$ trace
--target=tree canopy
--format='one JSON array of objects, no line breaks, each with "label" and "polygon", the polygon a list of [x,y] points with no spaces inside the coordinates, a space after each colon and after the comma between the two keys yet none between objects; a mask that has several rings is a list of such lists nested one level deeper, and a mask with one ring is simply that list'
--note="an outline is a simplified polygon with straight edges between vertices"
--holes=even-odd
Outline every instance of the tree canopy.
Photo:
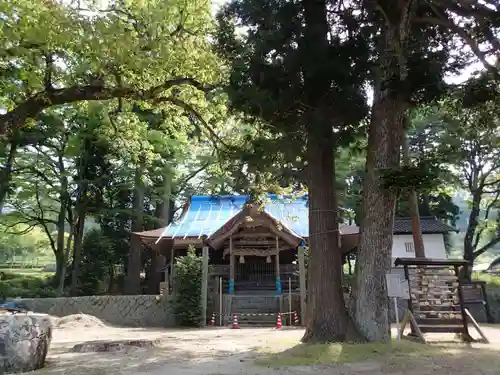
[{"label": "tree canopy", "polygon": [[[131,233],[163,227],[175,220],[189,195],[251,194],[308,191],[309,211],[308,308],[305,341],[388,340],[388,310],[385,275],[391,266],[394,215],[432,215],[453,224],[460,213],[452,196],[464,193],[470,202],[469,218],[460,250],[471,263],[500,244],[500,157],[498,64],[500,20],[497,2],[464,0],[390,1],[230,0],[214,14],[209,1],[98,1],[14,0],[0,4],[3,27],[0,34],[0,243],[13,254],[32,254],[30,241],[52,251],[56,271],[52,286],[61,296],[100,293],[156,293],[165,254],[137,240]],[[338,243],[339,223],[357,223],[361,229],[351,301],[346,306],[342,286],[342,259]],[[484,69],[464,83],[451,83],[445,78],[471,68],[478,61]]]}]

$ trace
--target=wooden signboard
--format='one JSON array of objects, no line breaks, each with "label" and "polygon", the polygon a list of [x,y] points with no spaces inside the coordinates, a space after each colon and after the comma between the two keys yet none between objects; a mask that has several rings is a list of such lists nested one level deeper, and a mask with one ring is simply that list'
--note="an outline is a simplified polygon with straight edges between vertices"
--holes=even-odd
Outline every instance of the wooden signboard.
[{"label": "wooden signboard", "polygon": [[484,340],[486,339],[473,319],[465,308],[463,294],[459,278],[460,267],[464,267],[469,264],[464,261],[434,260],[414,258],[397,258],[395,264],[397,266],[404,266],[405,277],[408,281],[410,294],[407,312],[403,318],[401,325],[401,332],[407,323],[411,323],[413,333],[425,342],[423,334],[432,332],[437,333],[442,332],[460,334],[463,339],[467,341],[472,340],[468,330],[468,321],[473,320],[471,322]]}]

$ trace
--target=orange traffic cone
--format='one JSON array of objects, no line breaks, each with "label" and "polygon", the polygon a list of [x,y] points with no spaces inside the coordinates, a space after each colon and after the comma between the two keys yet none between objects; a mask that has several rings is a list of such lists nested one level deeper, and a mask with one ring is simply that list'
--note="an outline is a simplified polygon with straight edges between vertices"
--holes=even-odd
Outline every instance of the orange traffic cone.
[{"label": "orange traffic cone", "polygon": [[216,320],[215,311],[212,315],[211,321],[210,322],[210,326],[215,326],[215,318]]},{"label": "orange traffic cone", "polygon": [[234,313],[233,318],[232,330],[233,329],[238,329],[240,328],[238,322],[238,318],[237,313]]},{"label": "orange traffic cone", "polygon": [[293,324],[298,326],[299,324],[300,326],[299,318],[297,313],[295,310],[293,317]]},{"label": "orange traffic cone", "polygon": [[278,312],[277,319],[276,329],[282,328],[282,323],[281,316],[280,312]]}]

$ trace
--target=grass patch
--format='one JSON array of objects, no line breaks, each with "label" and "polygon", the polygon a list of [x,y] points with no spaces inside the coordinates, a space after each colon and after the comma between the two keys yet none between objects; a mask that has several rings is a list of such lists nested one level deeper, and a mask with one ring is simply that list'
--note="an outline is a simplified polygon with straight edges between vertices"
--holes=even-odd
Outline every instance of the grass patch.
[{"label": "grass patch", "polygon": [[492,274],[475,272],[472,276],[473,281],[474,280],[478,280],[486,282],[486,289],[488,290],[492,290],[499,291],[500,289],[500,276]]},{"label": "grass patch", "polygon": [[55,272],[43,272],[41,268],[6,268],[4,269],[0,269],[0,272],[3,272],[6,276],[6,278],[16,278],[24,276],[31,276],[43,279],[46,279],[54,276]]},{"label": "grass patch", "polygon": [[51,282],[51,277],[55,274],[48,272],[41,272],[41,270],[31,269],[5,269],[0,270],[3,274],[0,283],[0,301],[6,299],[19,297],[26,298],[56,297],[56,292]]},{"label": "grass patch", "polygon": [[409,341],[403,340],[401,341],[396,341],[386,344],[377,343],[357,344],[342,343],[326,344],[300,344],[294,347],[278,353],[272,353],[265,357],[257,360],[256,363],[260,365],[274,367],[293,366],[324,365],[365,362],[370,360],[389,359],[393,360],[419,358],[436,355],[443,352],[444,347],[436,345],[427,345]]}]

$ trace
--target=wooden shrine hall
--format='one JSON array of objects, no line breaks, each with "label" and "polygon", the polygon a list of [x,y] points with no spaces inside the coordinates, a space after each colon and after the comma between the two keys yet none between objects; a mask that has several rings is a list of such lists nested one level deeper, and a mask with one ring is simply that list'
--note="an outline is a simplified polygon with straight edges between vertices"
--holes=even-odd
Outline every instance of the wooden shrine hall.
[{"label": "wooden shrine hall", "polygon": [[[267,195],[263,206],[248,202],[250,196],[191,196],[178,220],[167,227],[145,232],[136,233],[144,243],[162,255],[166,266],[158,265],[158,270],[166,270],[168,276],[175,258],[186,254],[188,247],[192,245],[201,251],[202,246],[209,246],[210,277],[223,277],[225,293],[270,293],[280,295],[293,281],[293,290],[299,290],[299,275],[306,270],[300,271],[299,248],[306,243],[309,231],[307,195],[292,198],[274,195]],[[344,253],[351,251],[357,246],[358,227],[340,224],[340,245]]]}]

